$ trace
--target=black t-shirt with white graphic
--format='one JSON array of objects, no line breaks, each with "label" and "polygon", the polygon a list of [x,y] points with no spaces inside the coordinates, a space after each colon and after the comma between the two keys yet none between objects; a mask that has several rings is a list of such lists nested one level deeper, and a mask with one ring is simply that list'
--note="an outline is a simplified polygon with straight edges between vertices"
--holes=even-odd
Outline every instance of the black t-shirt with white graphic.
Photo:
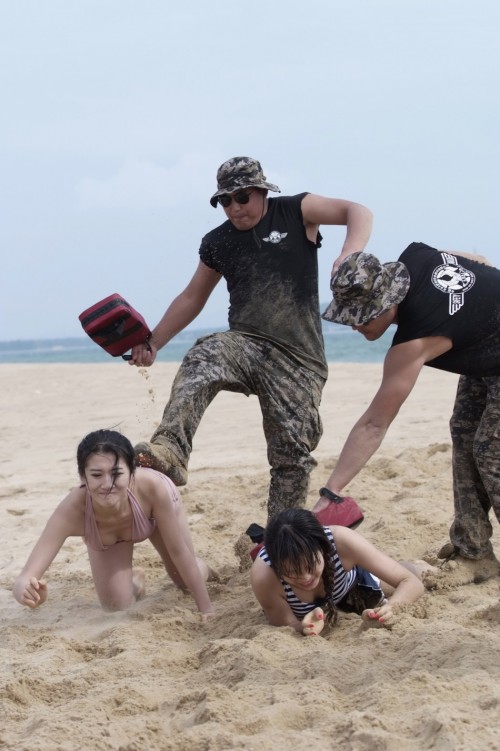
[{"label": "black t-shirt with white graphic", "polygon": [[405,298],[398,307],[398,327],[391,346],[422,337],[445,336],[452,340],[453,348],[425,365],[460,374],[482,377],[500,375],[500,270],[450,252],[440,251],[421,243],[412,243],[402,254],[399,259],[407,267],[410,274],[410,288]]},{"label": "black t-shirt with white graphic", "polygon": [[273,341],[307,367],[323,377],[327,377],[327,370],[319,310],[317,249],[321,246],[321,234],[316,243],[309,241],[306,235],[301,209],[301,201],[307,193],[269,199],[267,213],[252,230],[239,231],[228,220],[202,238],[199,254],[202,262],[222,275],[226,280],[230,298],[229,313],[229,326],[231,330]]}]

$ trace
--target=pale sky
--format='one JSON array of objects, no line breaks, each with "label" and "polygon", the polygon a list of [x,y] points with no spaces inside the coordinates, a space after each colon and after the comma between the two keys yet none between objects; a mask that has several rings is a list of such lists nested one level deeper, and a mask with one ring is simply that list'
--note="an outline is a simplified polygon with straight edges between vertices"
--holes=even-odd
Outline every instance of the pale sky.
[{"label": "pale sky", "polygon": [[[0,340],[83,336],[77,314],[101,298],[118,291],[154,325],[196,270],[200,238],[226,217],[209,205],[218,165],[234,155],[248,155],[259,159],[269,180],[279,185],[284,195],[305,191],[357,201],[371,208],[376,218],[368,250],[384,260],[393,260],[415,239],[443,249],[482,253],[500,266],[500,219],[498,182],[500,178],[500,4],[494,0],[251,0],[26,0],[0,0],[0,173],[1,223]],[[342,245],[344,229],[323,227],[324,243],[320,252],[321,300],[329,300],[329,270]],[[224,326],[227,316],[227,294],[223,279],[193,327]]]}]

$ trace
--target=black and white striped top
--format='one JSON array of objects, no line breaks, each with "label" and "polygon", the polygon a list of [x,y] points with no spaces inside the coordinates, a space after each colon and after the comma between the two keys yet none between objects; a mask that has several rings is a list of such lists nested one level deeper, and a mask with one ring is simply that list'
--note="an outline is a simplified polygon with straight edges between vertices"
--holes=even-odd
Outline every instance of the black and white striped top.
[{"label": "black and white striped top", "polygon": [[[328,526],[323,526],[325,533],[332,546],[332,557],[334,568],[334,581],[333,600],[335,604],[339,603],[356,583],[357,576],[355,567],[349,571],[345,571],[339,558],[332,533]],[[322,603],[318,600],[311,602],[303,602],[296,595],[290,585],[280,578],[280,581],[284,589],[287,602],[296,617],[301,620],[305,615]],[[267,565],[271,566],[271,561],[266,551],[265,546],[258,552],[258,557],[262,559]]]}]

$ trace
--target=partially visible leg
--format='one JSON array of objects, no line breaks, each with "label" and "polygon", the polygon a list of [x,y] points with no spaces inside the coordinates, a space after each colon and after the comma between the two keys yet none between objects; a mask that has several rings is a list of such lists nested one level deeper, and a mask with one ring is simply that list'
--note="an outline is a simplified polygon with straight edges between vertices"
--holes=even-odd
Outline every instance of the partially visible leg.
[{"label": "partially visible leg", "polygon": [[[491,462],[490,453],[484,449],[485,430],[479,431],[486,405],[487,391],[484,379],[460,376],[455,404],[450,424],[453,449],[452,457],[454,501],[454,520],[450,530],[450,541],[460,554],[467,558],[478,559],[486,557],[492,553],[491,538],[492,528],[488,515],[491,506],[491,502],[475,457],[482,457],[481,462],[485,476],[489,473],[484,463],[487,454]],[[498,468],[498,453],[494,461]]]},{"label": "partially visible leg", "polygon": [[[474,441],[474,459],[482,482],[482,486],[487,495],[488,501],[481,504],[486,515],[491,507],[500,523],[500,376],[494,377],[486,377],[482,379],[486,387],[486,403]],[[491,525],[488,521],[490,532],[491,536]]]},{"label": "partially visible leg", "polygon": [[[430,564],[423,560],[418,559],[414,561],[399,560],[398,562],[405,568],[416,576],[423,582],[428,574],[434,574],[439,572],[439,568]],[[382,580],[381,580],[380,584],[384,594],[387,597],[391,596],[395,590],[393,586]]]},{"label": "partially visible leg", "polygon": [[184,485],[187,481],[187,469],[194,436],[205,411],[219,391],[224,390],[234,391],[248,395],[251,391],[245,382],[239,359],[238,337],[229,331],[205,337],[197,341],[185,356],[173,382],[169,401],[165,408],[161,423],[155,431],[149,443],[140,443],[134,448],[139,465],[151,467],[169,476],[176,485]]},{"label": "partially visible leg", "polygon": [[[419,559],[413,561],[399,561],[400,564],[411,572],[419,578],[419,579],[424,580],[426,575],[430,573],[436,573],[439,569],[423,560]],[[385,593],[387,594],[384,586],[383,588]]]},{"label": "partially visible leg", "polygon": [[145,594],[145,573],[143,568],[137,567],[132,568],[133,577],[132,575],[133,590],[133,594],[136,601],[142,599]]},{"label": "partially visible leg", "polygon": [[310,454],[316,447],[322,434],[322,426],[319,411],[324,379],[274,348],[269,354],[258,375],[258,395],[263,416],[263,423],[267,444],[268,459],[271,466],[271,476],[268,506],[269,517],[286,508],[303,507],[306,501],[309,484],[309,474],[317,462]]},{"label": "partially visible leg", "polygon": [[104,551],[96,551],[87,546],[91,570],[98,597],[103,608],[107,610],[125,610],[144,594],[144,577],[140,575],[139,570],[134,571],[132,567],[133,547],[133,542],[121,542]]}]

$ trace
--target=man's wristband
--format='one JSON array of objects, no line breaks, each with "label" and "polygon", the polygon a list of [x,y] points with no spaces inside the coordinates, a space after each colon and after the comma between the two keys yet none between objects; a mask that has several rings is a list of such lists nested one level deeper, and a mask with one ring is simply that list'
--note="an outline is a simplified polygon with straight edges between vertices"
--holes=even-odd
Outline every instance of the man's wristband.
[{"label": "man's wristband", "polygon": [[330,501],[334,502],[339,503],[343,500],[342,497],[332,491],[326,487],[322,487],[319,491],[319,495],[325,497]]}]

